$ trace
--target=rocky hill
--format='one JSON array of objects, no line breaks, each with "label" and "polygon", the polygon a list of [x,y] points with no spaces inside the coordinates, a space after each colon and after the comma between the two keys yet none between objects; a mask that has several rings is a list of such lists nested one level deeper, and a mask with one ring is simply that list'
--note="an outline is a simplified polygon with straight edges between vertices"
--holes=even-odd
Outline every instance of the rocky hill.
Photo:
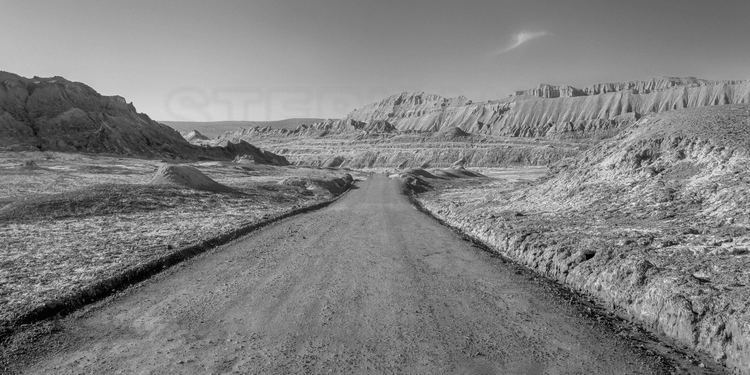
[{"label": "rocky hill", "polygon": [[197,159],[232,159],[236,156],[255,152],[255,148],[244,141],[222,147],[203,147],[190,144],[175,130],[152,120],[145,114],[137,113],[133,105],[120,96],[102,96],[90,87],[82,83],[69,81],[61,77],[43,78],[26,78],[7,72],[0,72],[0,150],[12,150],[57,151],[112,154],[145,157],[159,157]]},{"label": "rocky hill", "polygon": [[437,194],[437,198],[424,198],[425,205],[443,219],[491,245],[498,251],[550,277],[597,298],[605,305],[686,346],[709,355],[740,373],[746,373],[750,367],[750,353],[746,345],[750,337],[750,283],[748,272],[750,248],[750,128],[750,105],[724,105],[664,112],[645,116],[615,136],[557,164],[545,180],[527,187],[509,188],[500,180]]},{"label": "rocky hill", "polygon": [[182,155],[190,153],[192,147],[183,140],[179,133],[166,126],[156,123],[145,115],[137,113],[134,107],[119,96],[103,96],[85,84],[69,81],[61,77],[43,78],[36,77],[29,79],[11,73],[1,72],[0,77],[0,146],[5,149],[26,150],[43,150],[142,155],[150,156],[163,155]]},{"label": "rocky hill", "polygon": [[197,130],[193,130],[184,135],[183,133],[183,136],[187,141],[192,142],[196,142],[209,140],[210,138],[204,135]]}]

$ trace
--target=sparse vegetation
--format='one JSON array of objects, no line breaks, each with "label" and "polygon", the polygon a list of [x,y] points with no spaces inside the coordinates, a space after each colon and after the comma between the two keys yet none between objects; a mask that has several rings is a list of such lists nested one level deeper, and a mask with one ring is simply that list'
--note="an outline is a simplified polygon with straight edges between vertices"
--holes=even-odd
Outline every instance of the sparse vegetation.
[{"label": "sparse vegetation", "polygon": [[[216,162],[195,164],[205,173],[232,188],[232,192],[215,192],[176,186],[147,184],[160,162],[155,161],[61,154],[50,157],[36,153],[3,154],[0,163],[3,205],[0,209],[0,299],[0,325],[7,324],[20,314],[75,293],[85,287],[186,247],[293,209],[323,201],[342,192],[351,179],[344,179],[345,174],[337,171]],[[286,178],[312,179],[319,182],[316,188],[279,183]],[[33,170],[19,168],[35,157],[40,168]]]}]

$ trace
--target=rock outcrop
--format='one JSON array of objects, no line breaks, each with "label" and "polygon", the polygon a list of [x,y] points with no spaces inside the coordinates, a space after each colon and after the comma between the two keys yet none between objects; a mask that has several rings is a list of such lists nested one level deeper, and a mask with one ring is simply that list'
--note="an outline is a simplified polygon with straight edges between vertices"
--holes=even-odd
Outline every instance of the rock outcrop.
[{"label": "rock outcrop", "polygon": [[402,182],[408,193],[422,193],[432,189],[431,181],[442,180],[464,179],[473,178],[481,178],[486,176],[479,173],[465,169],[462,164],[450,168],[426,170],[422,168],[414,168],[406,170],[400,173],[394,174],[388,177],[395,178],[399,178]]},{"label": "rock outcrop", "polygon": [[120,96],[102,96],[86,84],[69,81],[61,77],[43,78],[26,78],[7,72],[0,72],[0,150],[22,150],[100,153],[154,158],[158,157],[190,159],[232,159],[238,155],[251,152],[252,146],[243,142],[228,143],[220,147],[200,147],[189,143],[175,130],[152,120],[145,114],[137,113],[133,105]]},{"label": "rock outcrop", "polygon": [[263,150],[248,143],[243,141],[236,143],[225,141],[221,148],[228,150],[230,154],[236,155],[234,159],[234,163],[246,163],[251,162],[255,164],[267,164],[272,165],[285,166],[290,164],[286,158],[268,151]]},{"label": "rock outcrop", "polygon": [[570,97],[586,95],[586,94],[583,90],[567,85],[561,86],[546,84],[540,84],[537,88],[526,90],[516,91],[513,95],[517,97],[530,96],[530,97],[547,98]]},{"label": "rock outcrop", "polygon": [[61,77],[43,78],[35,77],[30,79],[6,72],[0,72],[0,148],[15,150],[42,150],[139,155],[146,156],[177,156],[190,154],[193,148],[174,130],[151,120],[147,115],[137,113],[134,107],[119,96],[102,96],[85,84],[69,81]]},{"label": "rock outcrop", "polygon": [[209,140],[209,137],[206,136],[201,133],[197,130],[193,130],[184,135],[184,137],[187,141],[193,143],[191,142],[204,141]]},{"label": "rock outcrop", "polygon": [[396,129],[391,123],[386,120],[376,120],[368,123],[360,122],[356,122],[356,126],[354,126],[355,129],[363,131],[368,134],[377,133],[392,133],[396,131]]},{"label": "rock outcrop", "polygon": [[470,134],[458,127],[445,127],[439,131],[436,138],[439,138],[451,140],[465,139],[465,138],[470,136]]},{"label": "rock outcrop", "polygon": [[341,194],[349,189],[353,185],[354,181],[353,177],[347,173],[342,176],[334,178],[327,179],[298,177],[290,177],[278,182],[282,185],[293,186],[305,189],[319,195],[326,195],[333,197]]}]

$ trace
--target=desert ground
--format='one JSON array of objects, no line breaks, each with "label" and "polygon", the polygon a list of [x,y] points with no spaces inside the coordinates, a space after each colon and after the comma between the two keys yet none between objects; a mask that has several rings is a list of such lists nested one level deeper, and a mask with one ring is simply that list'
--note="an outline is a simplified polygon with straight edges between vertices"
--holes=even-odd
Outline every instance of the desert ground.
[{"label": "desert ground", "polygon": [[67,301],[102,281],[169,255],[181,249],[290,211],[331,199],[348,188],[344,180],[339,187],[332,182],[345,176],[345,172],[317,169],[271,166],[240,162],[197,162],[190,165],[214,180],[214,184],[202,185],[196,180],[169,183],[170,176],[158,173],[164,162],[152,160],[57,153],[20,152],[0,154],[0,164],[3,207],[0,211],[0,232],[3,238],[2,267],[0,271],[1,319],[5,328],[38,309]]},{"label": "desert ground", "polygon": [[185,372],[196,373],[317,373],[336,368],[336,372],[475,373],[654,373],[689,372],[697,367],[685,353],[664,346],[642,331],[594,311],[572,294],[518,266],[469,243],[411,205],[400,181],[379,173],[361,183],[345,197],[325,209],[284,220],[189,261],[116,296],[55,322],[32,351],[13,358],[19,369],[29,373]]}]

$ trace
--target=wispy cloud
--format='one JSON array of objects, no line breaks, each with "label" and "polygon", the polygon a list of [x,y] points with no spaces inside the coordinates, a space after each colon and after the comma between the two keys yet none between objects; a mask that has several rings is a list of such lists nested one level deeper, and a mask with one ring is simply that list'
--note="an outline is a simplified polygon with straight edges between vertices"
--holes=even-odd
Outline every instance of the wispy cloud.
[{"label": "wispy cloud", "polygon": [[546,31],[522,31],[515,34],[511,42],[508,46],[496,52],[497,55],[506,53],[517,48],[526,43],[532,40],[545,36],[552,35]]}]

